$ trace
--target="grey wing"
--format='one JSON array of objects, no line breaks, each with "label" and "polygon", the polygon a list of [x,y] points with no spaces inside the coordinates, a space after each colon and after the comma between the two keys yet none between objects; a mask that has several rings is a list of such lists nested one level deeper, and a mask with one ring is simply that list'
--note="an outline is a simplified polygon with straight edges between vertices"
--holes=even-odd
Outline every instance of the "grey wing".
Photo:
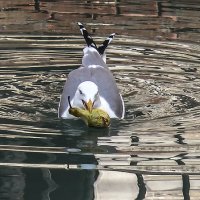
[{"label": "grey wing", "polygon": [[123,118],[124,116],[124,103],[122,98],[120,94],[114,78],[112,74],[109,69],[103,68],[104,67],[100,67],[92,70],[92,78],[94,82],[98,85],[99,93],[102,97],[104,97],[118,118]]},{"label": "grey wing", "polygon": [[124,112],[124,103],[122,98],[117,87],[115,80],[112,74],[109,69],[99,66],[95,68],[81,67],[69,73],[68,78],[64,86],[63,92],[61,96],[58,112],[58,116],[61,117],[68,107],[68,96],[70,96],[72,100],[74,96],[78,86],[81,82],[86,81],[90,81],[94,82],[98,86],[99,94],[107,101],[111,108],[118,118],[123,118]]},{"label": "grey wing", "polygon": [[58,111],[58,117],[62,117],[69,105],[68,102],[68,97],[69,95],[72,100],[74,96],[78,86],[81,82],[88,80],[88,75],[85,71],[83,67],[81,67],[77,69],[70,72],[64,86],[62,94],[60,100]]}]

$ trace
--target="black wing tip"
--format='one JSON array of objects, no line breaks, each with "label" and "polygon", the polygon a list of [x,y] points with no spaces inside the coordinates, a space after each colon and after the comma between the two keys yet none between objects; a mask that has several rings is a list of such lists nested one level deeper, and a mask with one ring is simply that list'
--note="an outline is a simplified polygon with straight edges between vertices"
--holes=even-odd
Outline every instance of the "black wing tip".
[{"label": "black wing tip", "polygon": [[113,38],[116,34],[117,33],[112,33],[112,35],[111,33],[109,37]]},{"label": "black wing tip", "polygon": [[97,47],[91,36],[88,32],[84,26],[81,22],[77,22],[78,25],[80,29],[80,31],[83,36],[88,47],[90,47],[90,46],[95,48],[96,50],[97,48]]},{"label": "black wing tip", "polygon": [[113,39],[115,35],[115,33],[113,33],[109,35],[105,40],[98,48],[98,50],[99,54],[103,55],[105,50],[109,44],[110,44]]},{"label": "black wing tip", "polygon": [[112,41],[116,34],[115,33],[111,33],[113,34],[110,34],[108,38],[106,39],[108,42],[108,44]]},{"label": "black wing tip", "polygon": [[80,28],[80,29],[84,28],[83,24],[81,22],[77,22],[77,23]]},{"label": "black wing tip", "polygon": [[104,52],[108,45],[109,43],[110,45],[110,43],[116,34],[117,33],[114,33],[110,34],[102,44],[103,45],[101,45],[97,48],[96,44],[95,43],[90,35],[87,31],[84,26],[81,22],[77,22],[78,25],[80,29],[82,35],[84,36],[86,43],[88,47],[90,46],[96,49],[98,49],[96,50],[100,53],[99,54],[103,55]]},{"label": "black wing tip", "polygon": [[86,31],[86,30],[82,23],[81,22],[77,22],[78,25],[81,33],[82,35],[86,34],[83,32]]}]

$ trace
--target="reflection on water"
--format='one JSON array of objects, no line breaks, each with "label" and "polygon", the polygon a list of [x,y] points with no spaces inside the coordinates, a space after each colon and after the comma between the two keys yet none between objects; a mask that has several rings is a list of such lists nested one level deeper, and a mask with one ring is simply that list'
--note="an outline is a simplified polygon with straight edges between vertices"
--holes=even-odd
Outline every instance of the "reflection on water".
[{"label": "reflection on water", "polygon": [[[182,1],[178,3],[166,1],[159,2],[154,1],[36,1],[0,1],[0,28],[1,32],[0,43],[0,123],[0,199],[49,199],[53,200],[64,199],[82,200],[89,199],[107,200],[118,199],[122,200],[137,199],[199,199],[200,193],[200,163],[199,159],[200,151],[199,127],[200,123],[199,64],[200,56],[199,37],[199,6],[193,1]],[[78,120],[61,120],[57,118],[57,109],[60,95],[68,73],[80,65],[84,43],[76,24],[77,20],[85,23],[97,41],[101,41],[112,32],[116,32],[117,36],[107,51],[108,64],[114,75],[120,90],[124,97],[126,108],[126,118],[122,120],[113,120],[110,129],[99,129],[87,128],[83,122]]]}]

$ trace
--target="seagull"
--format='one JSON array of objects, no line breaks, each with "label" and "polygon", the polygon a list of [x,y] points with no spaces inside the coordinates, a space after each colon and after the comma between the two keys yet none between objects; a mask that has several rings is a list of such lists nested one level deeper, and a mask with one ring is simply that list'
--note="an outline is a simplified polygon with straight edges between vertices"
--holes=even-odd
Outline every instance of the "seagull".
[{"label": "seagull", "polygon": [[[114,78],[111,72],[106,64],[106,56],[105,51],[108,45],[113,39],[115,34],[111,34],[98,48],[92,38],[85,28],[82,23],[78,22],[79,27],[82,34],[86,42],[87,46],[83,50],[82,63],[80,67],[70,72],[67,79],[61,96],[59,105],[58,110],[58,117],[66,119],[70,118],[74,118],[74,116],[70,115],[68,111],[70,107],[69,102],[72,107],[76,107],[86,109],[90,112],[95,108],[99,108],[108,113],[110,118],[117,118],[122,119],[124,118],[125,108],[123,99],[118,89]],[[70,96],[70,103],[68,100]]]}]

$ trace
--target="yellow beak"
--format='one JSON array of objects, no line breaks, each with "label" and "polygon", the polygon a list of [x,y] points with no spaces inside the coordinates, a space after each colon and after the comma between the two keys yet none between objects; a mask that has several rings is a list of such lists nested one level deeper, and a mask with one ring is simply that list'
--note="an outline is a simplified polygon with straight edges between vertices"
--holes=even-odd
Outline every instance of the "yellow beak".
[{"label": "yellow beak", "polygon": [[92,112],[93,107],[93,103],[90,99],[86,104],[86,109],[90,112]]}]

